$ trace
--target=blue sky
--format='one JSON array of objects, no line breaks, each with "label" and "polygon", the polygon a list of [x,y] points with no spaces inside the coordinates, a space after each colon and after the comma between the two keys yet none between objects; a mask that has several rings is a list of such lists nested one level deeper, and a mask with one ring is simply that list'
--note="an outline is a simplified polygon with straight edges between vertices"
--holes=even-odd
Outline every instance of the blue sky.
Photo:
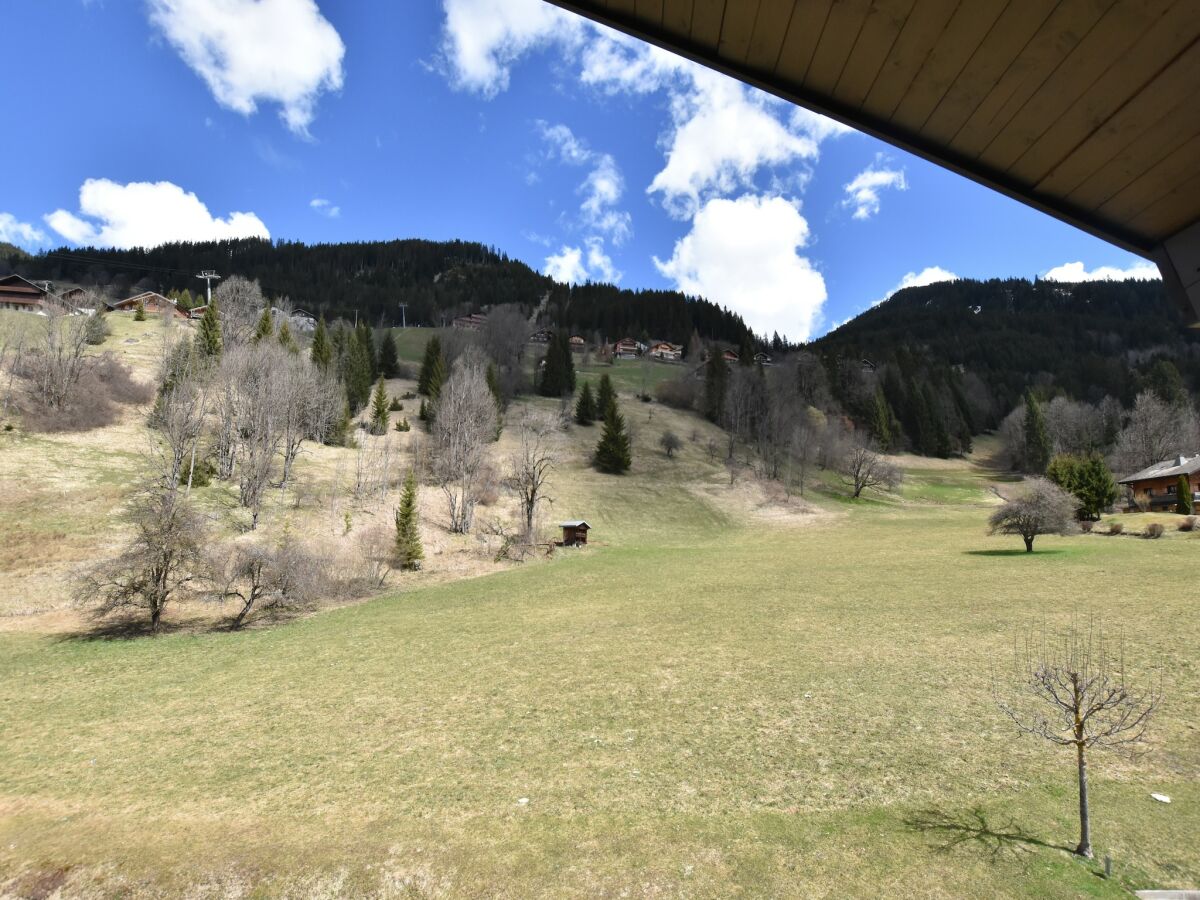
[{"label": "blue sky", "polygon": [[252,234],[311,242],[419,237],[482,240],[562,280],[613,280],[627,287],[673,287],[706,296],[741,312],[754,329],[798,340],[819,335],[906,284],[957,276],[1154,277],[1144,261],[887,145],[534,0],[408,0],[399,4],[339,0],[0,0],[10,41],[2,94],[9,127],[0,152],[0,238],[31,249],[80,244],[138,245]]}]

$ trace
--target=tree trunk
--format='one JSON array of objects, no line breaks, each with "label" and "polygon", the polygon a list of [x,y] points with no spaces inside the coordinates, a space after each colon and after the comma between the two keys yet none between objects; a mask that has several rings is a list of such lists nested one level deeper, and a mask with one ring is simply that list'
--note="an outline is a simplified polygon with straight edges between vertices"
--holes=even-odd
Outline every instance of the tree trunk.
[{"label": "tree trunk", "polygon": [[1076,850],[1076,854],[1089,859],[1093,857],[1093,853],[1090,832],[1090,811],[1088,793],[1087,766],[1084,746],[1080,743],[1076,743],[1079,789],[1080,840]]},{"label": "tree trunk", "polygon": [[161,603],[154,603],[151,608],[151,629],[153,633],[158,631],[162,608]]},{"label": "tree trunk", "polygon": [[1023,539],[1025,544],[1026,552],[1033,552],[1034,537],[1030,536],[1024,536]]}]

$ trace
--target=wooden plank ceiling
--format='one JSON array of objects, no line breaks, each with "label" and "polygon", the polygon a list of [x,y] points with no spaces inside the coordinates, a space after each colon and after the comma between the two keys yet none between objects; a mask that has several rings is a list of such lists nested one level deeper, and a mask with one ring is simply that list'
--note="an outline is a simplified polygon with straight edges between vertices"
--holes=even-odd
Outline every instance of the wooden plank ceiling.
[{"label": "wooden plank ceiling", "polygon": [[1168,286],[1200,318],[1200,0],[550,0],[558,5],[674,51],[836,119],[974,179],[1158,263]]}]

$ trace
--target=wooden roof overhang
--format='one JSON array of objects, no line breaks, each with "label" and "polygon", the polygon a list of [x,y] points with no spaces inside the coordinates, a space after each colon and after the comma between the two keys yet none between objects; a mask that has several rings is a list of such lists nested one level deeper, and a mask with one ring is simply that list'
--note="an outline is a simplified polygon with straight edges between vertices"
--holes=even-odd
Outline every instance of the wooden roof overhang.
[{"label": "wooden roof overhang", "polygon": [[1200,321],[1200,0],[546,0],[650,42],[828,116],[977,181],[1158,264],[1166,286],[1193,323]]}]

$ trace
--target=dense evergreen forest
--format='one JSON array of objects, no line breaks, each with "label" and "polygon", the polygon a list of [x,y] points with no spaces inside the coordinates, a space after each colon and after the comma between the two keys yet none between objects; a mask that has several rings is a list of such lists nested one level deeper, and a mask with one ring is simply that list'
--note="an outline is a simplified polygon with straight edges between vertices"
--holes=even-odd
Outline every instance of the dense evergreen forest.
[{"label": "dense evergreen forest", "polygon": [[695,331],[707,339],[739,344],[748,329],[740,317],[712,303],[671,291],[630,291],[609,284],[561,285],[492,247],[465,241],[438,242],[423,240],[308,245],[300,242],[246,239],[220,242],[167,244],[151,249],[62,249],[32,256],[9,246],[0,246],[0,275],[14,270],[27,278],[103,288],[111,296],[125,296],[138,290],[197,291],[204,285],[194,277],[205,268],[257,280],[268,297],[287,297],[293,305],[331,320],[341,318],[391,326],[401,323],[400,303],[407,304],[406,319],[409,325],[446,325],[453,317],[513,303],[532,313],[545,301],[544,321],[576,332],[615,340],[627,336],[687,342]]},{"label": "dense evergreen forest", "polygon": [[1188,392],[1200,388],[1200,334],[1185,327],[1179,310],[1167,298],[1160,282],[1134,281],[1070,284],[1016,279],[962,280],[906,289],[808,346],[823,362],[833,397],[854,419],[894,444],[941,456],[968,447],[970,435],[996,428],[1029,388],[1044,402],[1059,396],[1096,405],[1109,396],[1128,409],[1141,392],[1154,388],[1166,362],[1177,369]]}]

